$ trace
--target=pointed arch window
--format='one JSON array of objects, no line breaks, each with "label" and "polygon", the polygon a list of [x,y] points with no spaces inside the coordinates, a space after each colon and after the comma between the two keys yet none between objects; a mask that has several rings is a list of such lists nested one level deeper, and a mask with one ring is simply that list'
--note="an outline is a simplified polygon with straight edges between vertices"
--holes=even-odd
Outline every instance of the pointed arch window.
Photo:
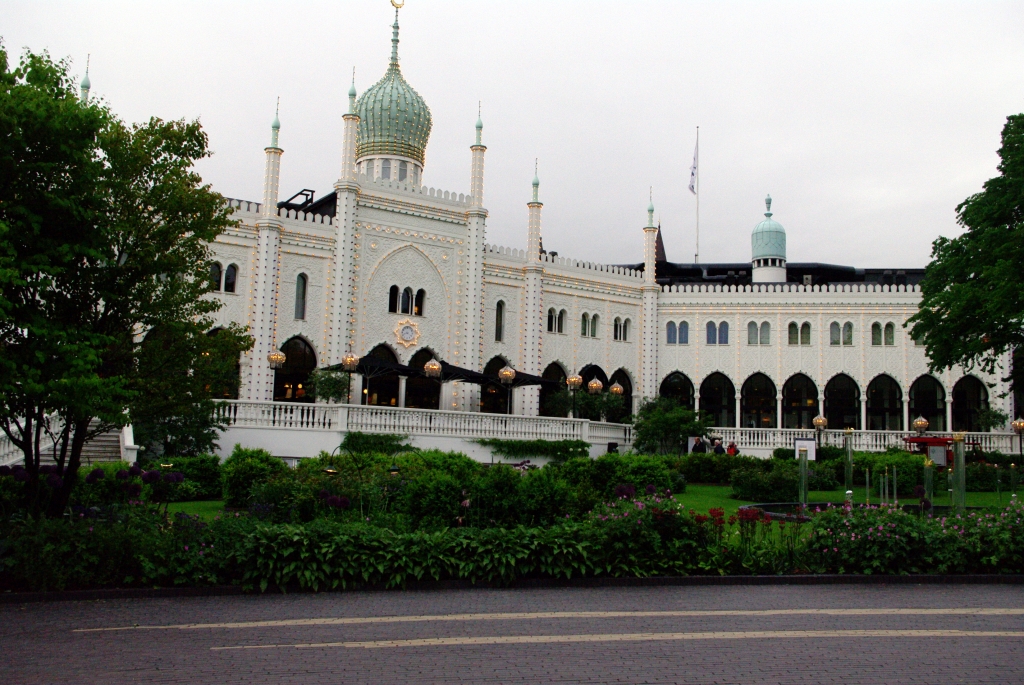
[{"label": "pointed arch window", "polygon": [[622,335],[621,340],[624,342],[628,342],[629,338],[630,320],[628,318],[623,321],[622,326]]},{"label": "pointed arch window", "polygon": [[876,322],[872,324],[871,332],[872,346],[882,346],[882,328],[880,323]]},{"label": "pointed arch window", "polygon": [[590,319],[588,313],[583,313],[581,319],[581,337],[589,337],[589,325]]},{"label": "pointed arch window", "polygon": [[619,341],[622,340],[622,322],[620,318],[616,317],[613,322],[613,340]]},{"label": "pointed arch window", "polygon": [[294,318],[297,320],[304,320],[306,316],[307,276],[304,274],[299,274],[296,279],[295,299],[294,310]]},{"label": "pointed arch window", "polygon": [[729,324],[725,321],[721,321],[718,327],[718,345],[725,345],[729,344]]},{"label": "pointed arch window", "polygon": [[718,333],[716,324],[712,321],[709,321],[706,326],[706,345],[714,345],[718,344]]},{"label": "pointed arch window", "polygon": [[688,345],[688,330],[689,332],[688,322],[684,321],[680,321],[678,324],[678,344],[683,345]]},{"label": "pointed arch window", "polygon": [[799,329],[798,325],[794,322],[790,322],[788,326],[788,345],[799,345]]},{"label": "pointed arch window", "polygon": [[417,316],[424,316],[425,308],[425,296],[426,294],[424,289],[417,289],[415,297],[413,314]]},{"label": "pointed arch window", "polygon": [[221,291],[222,271],[221,265],[217,261],[210,264],[210,273],[209,280],[210,286],[213,291]]},{"label": "pointed arch window", "polygon": [[830,325],[830,346],[839,346],[841,343],[841,328],[838,322],[832,322]]},{"label": "pointed arch window", "polygon": [[407,287],[402,291],[401,300],[401,314],[412,314],[413,294],[412,289]]},{"label": "pointed arch window", "polygon": [[408,176],[408,163],[402,160],[399,164],[398,173],[398,181],[405,181]]},{"label": "pointed arch window", "polygon": [[748,345],[759,345],[759,337],[758,326],[756,322],[752,321],[748,323]]},{"label": "pointed arch window", "polygon": [[808,322],[804,322],[800,329],[800,344],[803,346],[807,346],[811,344],[811,327]]},{"label": "pointed arch window", "polygon": [[391,176],[391,160],[387,159],[383,159],[381,167],[381,178],[383,179],[390,180]]},{"label": "pointed arch window", "polygon": [[843,326],[843,331],[842,342],[843,346],[853,346],[853,324],[850,322],[846,322]]},{"label": "pointed arch window", "polygon": [[894,324],[890,322],[885,325],[884,330],[884,346],[893,346],[895,343],[895,339]]},{"label": "pointed arch window", "polygon": [[590,337],[598,338],[598,331],[599,315],[595,314],[591,317],[590,332]]},{"label": "pointed arch window", "polygon": [[760,326],[760,344],[764,346],[765,345],[770,345],[771,335],[771,326],[769,322],[762,322]]},{"label": "pointed arch window", "polygon": [[374,160],[370,160],[365,163],[365,173],[371,180],[374,176]]},{"label": "pointed arch window", "polygon": [[677,326],[675,322],[669,321],[666,326],[666,343],[669,345],[673,345],[677,344]]},{"label": "pointed arch window", "polygon": [[495,324],[495,341],[500,342],[503,340],[504,317],[505,313],[505,303],[499,300],[496,305]]},{"label": "pointed arch window", "polygon": [[564,333],[564,324],[567,313],[564,309],[559,311],[557,319],[557,333]]},{"label": "pointed arch window", "polygon": [[238,267],[234,264],[230,264],[225,271],[224,284],[224,292],[231,293],[236,293],[236,286]]},{"label": "pointed arch window", "polygon": [[555,332],[556,322],[556,316],[554,308],[549,308],[547,315],[547,332]]}]

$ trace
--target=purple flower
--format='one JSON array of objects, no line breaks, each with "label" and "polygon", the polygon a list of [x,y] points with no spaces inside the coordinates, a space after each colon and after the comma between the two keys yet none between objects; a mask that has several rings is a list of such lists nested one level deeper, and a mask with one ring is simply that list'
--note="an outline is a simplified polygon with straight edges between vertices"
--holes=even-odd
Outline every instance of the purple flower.
[{"label": "purple flower", "polygon": [[136,462],[129,468],[128,472],[130,476],[135,477],[142,475],[142,469],[140,465]]},{"label": "purple flower", "polygon": [[51,473],[47,476],[46,481],[47,485],[56,490],[61,488],[63,484],[63,481],[61,477],[55,473]]},{"label": "purple flower", "polygon": [[615,487],[614,494],[615,498],[630,498],[634,496],[636,490],[634,486],[630,484],[620,484]]},{"label": "purple flower", "polygon": [[127,489],[127,493],[129,497],[137,497],[141,494],[142,488],[141,484],[137,483],[131,483]]},{"label": "purple flower", "polygon": [[129,471],[121,469],[116,472],[115,477],[118,480],[127,480],[129,477]]},{"label": "purple flower", "polygon": [[143,483],[148,484],[152,484],[157,482],[160,480],[161,476],[160,472],[154,470],[152,471],[146,471],[141,474],[141,478]]},{"label": "purple flower", "polygon": [[101,468],[97,468],[92,471],[86,476],[85,481],[88,484],[92,484],[99,480],[105,479],[105,472]]},{"label": "purple flower", "polygon": [[330,493],[325,489],[321,489],[318,494],[318,497],[322,500],[326,500],[330,495]]},{"label": "purple flower", "polygon": [[656,486],[653,484],[648,484],[646,487],[646,494],[648,495],[652,495],[656,494],[657,490]]}]

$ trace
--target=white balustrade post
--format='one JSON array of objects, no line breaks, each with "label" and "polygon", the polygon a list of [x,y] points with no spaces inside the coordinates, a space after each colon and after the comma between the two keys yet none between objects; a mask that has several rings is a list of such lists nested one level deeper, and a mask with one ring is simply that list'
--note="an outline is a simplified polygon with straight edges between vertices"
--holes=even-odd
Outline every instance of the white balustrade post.
[{"label": "white balustrade post", "polygon": [[407,376],[399,376],[398,406],[403,409],[406,405],[406,398]]}]

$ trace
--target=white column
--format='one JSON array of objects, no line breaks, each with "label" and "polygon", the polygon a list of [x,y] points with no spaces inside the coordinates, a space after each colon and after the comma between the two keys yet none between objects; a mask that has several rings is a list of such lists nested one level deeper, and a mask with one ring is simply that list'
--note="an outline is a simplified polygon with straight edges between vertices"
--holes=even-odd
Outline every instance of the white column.
[{"label": "white column", "polygon": [[659,329],[657,317],[657,305],[660,289],[656,282],[656,251],[657,229],[653,221],[654,207],[652,202],[648,208],[648,224],[644,228],[644,283],[642,289],[640,370],[640,382],[639,395],[644,398],[651,398],[657,396],[658,380],[658,351]]},{"label": "white column", "polygon": [[[533,199],[528,204],[527,260],[525,270],[525,287],[522,317],[523,327],[522,372],[540,376],[540,370],[544,324],[544,315],[542,285],[543,268],[540,258],[541,234],[541,213],[543,205],[539,200],[539,180],[535,177],[533,184]],[[535,416],[539,414],[539,387],[535,386],[522,387],[518,401],[515,405],[518,414]]]},{"label": "white column", "polygon": [[909,393],[904,393],[902,402],[903,418],[902,430],[909,430],[910,425],[909,412]]},{"label": "white column", "polygon": [[407,376],[399,376],[398,405],[399,407],[404,408],[406,405],[406,398]]},{"label": "white column", "polygon": [[362,403],[362,391],[363,379],[361,374],[355,373],[351,373],[350,396],[350,404],[358,405]]},{"label": "white column", "polygon": [[[485,238],[487,211],[483,206],[484,154],[487,148],[481,143],[480,129],[478,129],[477,144],[471,146],[472,157],[470,209],[467,213],[467,237],[464,246],[458,250],[457,261],[462,260],[463,277],[457,279],[455,295],[456,320],[462,322],[453,326],[453,343],[452,358],[455,365],[477,371],[482,371],[481,351],[482,341],[482,308],[484,303],[483,282],[483,247]],[[469,383],[459,383],[459,396],[456,402],[462,411],[479,411],[479,387]]]},{"label": "white column", "polygon": [[867,417],[867,392],[862,390],[861,395],[861,401],[860,405],[861,415],[861,430],[868,430]]},{"label": "white column", "polygon": [[735,397],[736,416],[735,421],[735,428],[742,428],[741,401],[741,393],[738,392]]},{"label": "white column", "polygon": [[777,399],[777,428],[783,428],[783,403],[782,396],[778,394]]},{"label": "white column", "polygon": [[249,368],[249,375],[244,392],[245,398],[254,401],[273,400],[274,372],[267,359],[267,355],[276,349],[276,320],[279,279],[280,237],[281,224],[277,208],[281,157],[283,150],[276,146],[277,133],[275,129],[273,145],[265,149],[266,159],[262,215],[256,224],[257,232],[256,257],[254,261],[254,272],[251,276],[249,327],[254,339]]},{"label": "white column", "polygon": [[952,398],[951,393],[947,393],[945,401],[945,412],[946,422],[945,431],[952,431]]},{"label": "white column", "polygon": [[354,112],[354,89],[350,93],[350,111],[343,116],[344,130],[341,170],[335,186],[337,201],[334,220],[335,238],[332,270],[329,277],[328,290],[332,299],[330,317],[327,328],[328,342],[326,351],[332,364],[338,364],[349,349],[358,354],[355,337],[357,308],[355,300],[357,293],[355,279],[354,262],[357,209],[357,200],[360,188],[356,181],[355,154],[359,117]]}]

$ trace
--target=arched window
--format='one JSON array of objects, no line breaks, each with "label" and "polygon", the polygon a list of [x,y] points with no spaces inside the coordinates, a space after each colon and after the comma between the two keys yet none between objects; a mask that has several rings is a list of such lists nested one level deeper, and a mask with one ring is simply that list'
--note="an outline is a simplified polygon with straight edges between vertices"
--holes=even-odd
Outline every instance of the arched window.
[{"label": "arched window", "polygon": [[666,326],[666,343],[669,345],[673,345],[677,344],[677,327],[675,322],[669,321]]},{"label": "arched window", "polygon": [[484,366],[483,375],[490,377],[493,381],[480,386],[480,411],[486,413],[509,414],[509,395],[505,386],[500,383],[498,373],[503,368],[508,365],[508,361],[497,355]]},{"label": "arched window", "polygon": [[210,286],[213,291],[221,291],[222,267],[217,261],[210,264],[210,273],[209,280]]},{"label": "arched window", "polygon": [[978,413],[989,408],[987,390],[982,382],[974,376],[965,376],[954,385],[952,393],[952,415],[953,423],[952,430],[974,432],[981,430]]},{"label": "arched window", "polygon": [[759,345],[758,323],[752,321],[748,323],[748,345]]},{"label": "arched window", "polygon": [[304,320],[306,316],[307,277],[305,274],[299,274],[296,279],[294,311],[294,318],[297,320]]},{"label": "arched window", "polygon": [[416,293],[415,298],[413,314],[417,316],[424,316],[425,308],[425,296],[426,294],[424,289],[418,289]]},{"label": "arched window", "polygon": [[872,346],[882,346],[882,328],[880,323],[876,322],[872,324],[871,332],[871,342]]},{"label": "arched window", "polygon": [[688,345],[688,322],[684,321],[680,321],[678,325],[678,343],[682,345]]},{"label": "arched window", "polygon": [[412,314],[413,294],[412,289],[407,287],[402,291],[401,300],[401,313],[406,314]]},{"label": "arched window", "polygon": [[623,321],[622,328],[622,341],[628,342],[629,338],[630,320],[628,318]]},{"label": "arched window", "polygon": [[867,400],[868,430],[903,430],[902,401],[902,392],[897,382],[888,375],[879,375],[868,385]]},{"label": "arched window", "polygon": [[760,345],[770,345],[771,333],[771,326],[769,322],[762,322],[760,328]]},{"label": "arched window", "polygon": [[560,364],[553,362],[546,367],[542,375],[545,380],[554,381],[554,385],[545,384],[540,387],[539,396],[539,416],[567,417],[571,408],[571,404],[568,400],[569,396],[566,390],[566,372]]},{"label": "arched window", "polygon": [[231,293],[236,293],[236,286],[238,266],[230,264],[225,271],[224,286],[224,292]]},{"label": "arched window", "polygon": [[391,161],[385,158],[382,162],[381,174],[381,178],[384,179],[390,180],[391,176]]},{"label": "arched window", "polygon": [[599,315],[595,314],[591,317],[590,331],[591,337],[597,337],[599,333],[598,327],[599,319]]},{"label": "arched window", "polygon": [[729,342],[729,326],[727,322],[724,321],[719,324],[718,331],[718,345],[727,345]]},{"label": "arched window", "polygon": [[733,384],[723,373],[715,372],[705,379],[700,388],[699,410],[708,414],[712,426],[721,427],[736,427],[736,421],[735,389]]},{"label": "arched window", "polygon": [[786,381],[783,388],[782,398],[783,406],[783,428],[792,429],[808,429],[813,428],[813,420],[819,413],[817,387],[809,377],[803,374],[795,374]]},{"label": "arched window", "polygon": [[[409,408],[430,409],[440,409],[441,385],[435,379],[420,375],[410,375],[406,380],[405,401],[405,407]],[[408,363],[409,367],[415,369],[423,369],[426,363],[436,356],[433,351],[427,348],[421,348],[411,358]]]},{"label": "arched window", "polygon": [[832,322],[830,325],[830,346],[839,346],[841,343],[841,328],[839,322]]},{"label": "arched window", "polygon": [[303,338],[293,337],[286,342],[280,348],[286,358],[282,367],[274,371],[274,400],[289,402],[313,402],[313,395],[307,391],[307,382],[309,374],[316,368],[317,364],[316,354],[311,346]]},{"label": "arched window", "polygon": [[618,396],[621,400],[621,404],[609,408],[604,419],[610,423],[623,423],[632,413],[632,397],[633,386],[628,374],[625,370],[620,368],[613,373],[609,379],[609,387],[617,382],[622,388],[622,393]]},{"label": "arched window", "polygon": [[850,322],[846,322],[843,326],[843,335],[842,342],[843,346],[853,346],[853,324]]},{"label": "arched window", "polygon": [[408,164],[404,161],[399,162],[398,177],[398,181],[405,181],[408,175]]},{"label": "arched window", "polygon": [[399,297],[400,291],[398,285],[392,285],[389,290],[389,294],[388,311],[392,313],[398,313]]},{"label": "arched window", "polygon": [[413,164],[412,171],[412,184],[416,187],[418,184],[419,177],[418,174],[418,167]]},{"label": "arched window", "polygon": [[687,376],[678,371],[672,373],[663,380],[659,389],[659,396],[673,398],[682,406],[687,409],[692,411],[694,408],[694,386]]},{"label": "arched window", "polygon": [[919,417],[925,418],[929,423],[928,430],[933,431],[945,431],[945,392],[941,384],[933,376],[923,375],[912,384],[909,393],[909,410],[911,421]]},{"label": "arched window", "polygon": [[844,374],[837,374],[826,384],[824,396],[824,415],[828,422],[828,426],[834,429],[849,428],[860,430],[861,421],[860,402],[860,390],[856,382],[850,377]]},{"label": "arched window", "polygon": [[547,315],[547,332],[554,332],[556,324],[556,316],[554,308],[549,308]]},{"label": "arched window", "polygon": [[564,324],[567,313],[564,309],[559,311],[557,319],[557,333],[564,333]]},{"label": "arched window", "polygon": [[368,160],[365,164],[365,173],[371,180],[374,176],[374,164],[373,160]]},{"label": "arched window", "polygon": [[622,339],[621,335],[622,331],[622,323],[620,317],[615,317],[613,324],[613,340],[617,341]]},{"label": "arched window", "polygon": [[[380,374],[363,376],[363,388],[357,389],[361,395],[361,404],[384,406],[397,406],[400,384],[398,373],[391,372]],[[387,345],[381,344],[372,349],[366,356],[372,359],[380,360],[389,364],[398,364],[398,360],[394,353]]]},{"label": "arched window", "polygon": [[496,305],[495,324],[495,341],[501,342],[503,339],[504,317],[505,311],[505,303],[499,300]]},{"label": "arched window", "polygon": [[790,322],[788,326],[788,345],[799,345],[799,329],[798,325],[794,322]]},{"label": "arched window", "polygon": [[588,313],[583,313],[581,319],[581,337],[589,337],[589,321],[590,321]]},{"label": "arched window", "polygon": [[717,327],[715,323],[711,321],[709,321],[706,326],[706,345],[716,345],[718,341],[717,338]]},{"label": "arched window", "polygon": [[748,428],[776,428],[776,386],[764,373],[755,373],[742,385],[741,398],[742,426]]},{"label": "arched window", "polygon": [[884,345],[889,346],[893,346],[895,336],[893,323],[887,323],[884,328]]},{"label": "arched window", "polygon": [[800,331],[800,344],[805,346],[811,344],[811,328],[810,323],[806,322],[801,325]]}]

